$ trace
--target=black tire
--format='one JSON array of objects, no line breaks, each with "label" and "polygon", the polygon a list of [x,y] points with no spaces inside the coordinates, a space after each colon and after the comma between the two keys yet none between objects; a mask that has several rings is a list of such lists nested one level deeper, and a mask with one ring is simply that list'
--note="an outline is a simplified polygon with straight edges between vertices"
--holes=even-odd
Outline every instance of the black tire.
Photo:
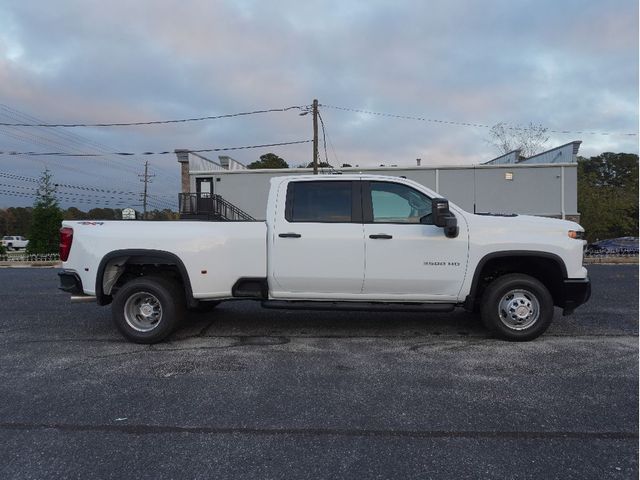
[{"label": "black tire", "polygon": [[206,313],[211,311],[219,305],[221,301],[199,301],[197,306],[193,307],[186,308],[190,311],[201,313]]},{"label": "black tire", "polygon": [[136,343],[149,344],[160,342],[173,332],[173,331],[183,319],[185,314],[185,296],[182,287],[174,281],[161,277],[149,276],[151,277],[139,277],[129,281],[120,288],[115,295],[112,305],[112,318],[119,331],[129,340]]},{"label": "black tire", "polygon": [[496,337],[512,341],[528,341],[536,338],[546,331],[552,321],[554,313],[554,306],[553,299],[547,288],[538,280],[525,274],[509,274],[500,277],[493,281],[486,289],[482,299],[481,314],[483,323]]}]

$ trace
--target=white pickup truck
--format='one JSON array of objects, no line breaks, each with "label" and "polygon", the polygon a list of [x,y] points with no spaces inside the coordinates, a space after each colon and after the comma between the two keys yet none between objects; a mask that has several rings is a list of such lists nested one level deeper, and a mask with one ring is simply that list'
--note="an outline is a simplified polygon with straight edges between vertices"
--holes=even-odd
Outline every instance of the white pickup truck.
[{"label": "white pickup truck", "polygon": [[21,236],[3,236],[1,242],[2,246],[6,248],[7,250],[11,250],[26,249],[28,245],[29,241],[25,238]]},{"label": "white pickup truck", "polygon": [[63,262],[59,288],[72,294],[72,301],[96,301],[100,305],[112,304],[113,322],[125,337],[137,343],[161,342],[179,323],[187,309],[208,309],[226,300],[253,299],[263,302],[264,307],[295,309],[362,309],[437,312],[450,311],[459,306],[480,314],[485,325],[495,336],[510,340],[530,340],[545,332],[553,318],[555,305],[568,314],[590,298],[591,289],[587,271],[583,266],[584,231],[578,224],[568,221],[530,216],[473,214],[463,211],[424,186],[404,178],[366,175],[280,177],[272,179],[265,221],[233,222],[202,222],[64,221],[61,230],[60,256]]}]

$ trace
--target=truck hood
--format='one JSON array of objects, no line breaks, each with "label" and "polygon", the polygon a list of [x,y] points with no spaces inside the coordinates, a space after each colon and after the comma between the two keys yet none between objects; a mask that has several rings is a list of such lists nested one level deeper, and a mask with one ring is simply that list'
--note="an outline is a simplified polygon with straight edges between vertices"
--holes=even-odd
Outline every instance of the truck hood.
[{"label": "truck hood", "polygon": [[545,232],[566,232],[570,230],[580,231],[584,230],[580,225],[575,222],[559,219],[527,215],[507,216],[479,215],[471,214],[466,218],[470,225],[479,228],[489,228],[509,230]]}]

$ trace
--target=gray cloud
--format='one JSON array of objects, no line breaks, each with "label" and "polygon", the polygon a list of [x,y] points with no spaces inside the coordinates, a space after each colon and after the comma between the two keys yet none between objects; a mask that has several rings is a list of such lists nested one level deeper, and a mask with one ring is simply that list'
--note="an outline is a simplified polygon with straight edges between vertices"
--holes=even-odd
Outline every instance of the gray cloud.
[{"label": "gray cloud", "polygon": [[[273,2],[220,0],[109,2],[70,0],[51,6],[46,2],[7,1],[0,8],[0,102],[48,121],[127,121],[198,116],[308,103],[316,97],[324,104],[490,125],[502,121],[518,124],[541,123],[553,130],[635,132],[638,128],[638,7],[635,1],[457,1],[348,1]],[[331,162],[365,165],[413,163],[418,156],[428,164],[472,163],[490,159],[495,153],[486,142],[488,130],[377,117],[323,108],[322,112],[333,147],[329,154]],[[288,113],[169,126],[73,131],[117,150],[136,151],[233,146],[310,138],[310,118]],[[143,157],[105,160],[46,160],[59,178],[107,186],[125,183],[132,189],[139,184],[131,171],[140,171]],[[605,150],[638,152],[638,137],[553,134],[548,146],[583,139],[582,154],[595,155]],[[56,144],[15,131],[0,129],[1,150],[50,150]],[[170,196],[178,191],[178,168],[174,157],[150,157],[159,174],[155,187]],[[2,170],[38,176],[42,160],[2,156]],[[272,148],[293,165],[310,161],[310,146]],[[233,156],[248,164],[265,151],[241,151]],[[0,197],[0,204],[11,204],[19,199]],[[70,144],[58,138],[60,148]]]}]

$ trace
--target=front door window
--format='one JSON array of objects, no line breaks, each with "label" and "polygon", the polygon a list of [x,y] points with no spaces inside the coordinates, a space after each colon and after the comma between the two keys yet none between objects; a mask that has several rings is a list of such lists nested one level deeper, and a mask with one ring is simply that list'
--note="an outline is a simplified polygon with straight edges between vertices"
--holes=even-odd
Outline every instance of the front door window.
[{"label": "front door window", "polygon": [[408,186],[400,184],[381,182],[371,182],[371,197],[374,223],[386,223],[419,224],[422,217],[429,215],[426,221],[430,224],[431,204],[431,200],[427,196]]}]

